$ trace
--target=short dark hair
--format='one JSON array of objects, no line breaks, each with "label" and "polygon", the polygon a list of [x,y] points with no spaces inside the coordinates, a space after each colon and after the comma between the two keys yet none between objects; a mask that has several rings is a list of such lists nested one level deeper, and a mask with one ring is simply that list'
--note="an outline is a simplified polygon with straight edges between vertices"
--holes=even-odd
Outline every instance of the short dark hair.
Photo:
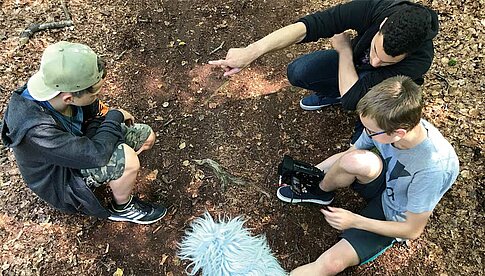
[{"label": "short dark hair", "polygon": [[383,45],[385,53],[393,57],[403,54],[411,53],[417,49],[425,40],[432,27],[431,24],[432,19],[431,14],[425,7],[414,5],[410,5],[399,10],[389,16],[379,31],[383,36]]},{"label": "short dark hair", "polygon": [[423,105],[422,92],[421,88],[410,78],[405,76],[395,76],[385,80],[371,88],[369,92],[357,103],[357,111],[360,116],[374,119],[379,127],[389,134],[396,130],[401,128],[409,131],[415,127],[420,121],[422,114]]},{"label": "short dark hair", "polygon": [[[107,72],[106,73],[105,63],[103,59],[98,56],[97,59],[97,64],[98,72],[103,72],[102,74],[102,78],[103,80],[106,76]],[[72,96],[78,98],[82,97],[84,94],[96,92],[93,89],[93,85],[85,89],[79,91],[73,92],[71,92]]]}]

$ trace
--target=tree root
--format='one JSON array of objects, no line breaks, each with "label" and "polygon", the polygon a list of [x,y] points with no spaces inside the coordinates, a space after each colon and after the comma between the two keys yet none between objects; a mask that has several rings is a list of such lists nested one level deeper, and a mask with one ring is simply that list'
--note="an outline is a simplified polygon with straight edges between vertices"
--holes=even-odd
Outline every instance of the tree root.
[{"label": "tree root", "polygon": [[271,198],[269,194],[256,184],[248,183],[240,178],[233,176],[225,171],[221,165],[215,161],[211,159],[206,158],[201,160],[192,160],[198,165],[203,165],[209,168],[213,171],[215,175],[220,181],[222,190],[224,191],[226,186],[231,184],[235,186],[244,186],[248,185],[252,186],[267,197]]}]

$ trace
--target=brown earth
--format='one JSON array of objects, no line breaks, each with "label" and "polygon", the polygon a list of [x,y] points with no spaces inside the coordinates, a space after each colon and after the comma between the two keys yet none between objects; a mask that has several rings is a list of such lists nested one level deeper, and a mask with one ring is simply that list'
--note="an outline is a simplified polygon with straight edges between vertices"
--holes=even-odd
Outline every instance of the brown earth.
[{"label": "brown earth", "polygon": [[[0,89],[1,115],[13,89],[22,84],[38,69],[41,53],[48,44],[61,40],[87,43],[107,61],[109,74],[102,99],[114,107],[122,107],[132,112],[138,121],[150,124],[157,133],[159,139],[153,149],[143,154],[137,191],[142,197],[169,205],[169,214],[160,222],[147,226],[110,222],[93,218],[62,214],[38,199],[23,183],[11,152],[2,146],[0,158],[0,275],[111,275],[120,267],[126,275],[183,275],[186,264],[176,257],[177,245],[190,221],[207,210],[213,215],[244,216],[254,234],[264,233],[281,264],[288,270],[313,260],[336,241],[339,233],[325,222],[317,207],[284,205],[275,198],[276,166],[284,153],[315,163],[347,147],[355,115],[334,106],[318,112],[303,112],[297,102],[306,92],[290,86],[285,78],[286,65],[294,58],[309,51],[329,46],[328,41],[292,47],[286,50],[266,55],[240,74],[227,80],[219,69],[207,65],[207,61],[222,58],[230,47],[241,47],[311,12],[330,6],[338,1],[267,0],[135,1],[121,0],[65,1],[74,21],[74,27],[37,33],[22,47],[18,46],[18,34],[30,24],[63,20],[65,15],[59,1],[0,1]],[[436,57],[424,85],[426,100],[426,118],[437,126],[455,147],[461,162],[461,175],[437,207],[423,236],[407,245],[395,246],[371,264],[346,270],[343,275],[484,275],[484,136],[484,53],[485,5],[483,1],[449,1],[421,1],[439,12],[441,31],[436,40]],[[193,160],[210,158],[218,162],[229,172],[246,180],[249,185],[223,187],[210,169],[196,165]],[[338,193],[335,205],[355,211],[362,207],[362,201],[348,190]],[[214,52],[222,44],[222,49]]]}]

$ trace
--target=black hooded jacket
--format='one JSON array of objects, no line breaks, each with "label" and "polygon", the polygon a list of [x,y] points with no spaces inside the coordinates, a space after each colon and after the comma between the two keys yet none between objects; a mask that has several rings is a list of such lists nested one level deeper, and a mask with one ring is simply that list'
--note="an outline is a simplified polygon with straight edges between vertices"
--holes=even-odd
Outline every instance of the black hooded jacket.
[{"label": "black hooded jacket", "polygon": [[[298,21],[305,24],[307,30],[306,37],[299,43],[312,42],[317,41],[321,38],[329,38],[346,30],[352,29],[357,31],[357,37],[352,40],[352,44],[354,64],[358,64],[360,59],[365,55],[365,51],[370,48],[372,39],[379,30],[380,25],[386,17],[400,10],[406,5],[417,5],[408,1],[396,0],[398,1],[383,0],[356,0],[341,4],[333,7],[302,18]],[[342,98],[342,103],[343,107],[349,110],[355,110],[358,102],[370,89],[373,86],[390,77],[401,75],[407,76],[413,79],[416,83],[420,84],[424,83],[423,76],[430,68],[434,55],[434,49],[432,39],[437,35],[439,26],[437,14],[428,8],[431,16],[432,27],[426,41],[415,51],[409,54],[404,60],[392,65],[375,68],[369,65],[364,67],[356,67],[357,72],[364,70],[369,70],[369,73],[358,80]]]},{"label": "black hooded jacket", "polygon": [[[73,135],[56,122],[49,110],[36,103],[21,96],[24,86],[13,93],[4,115],[1,131],[2,140],[5,146],[12,148],[21,174],[30,189],[42,199],[60,211],[71,213],[81,213],[106,219],[110,214],[99,202],[93,193],[87,186],[80,174],[80,169],[99,167],[106,165],[115,149],[123,140],[121,125],[123,121],[123,114],[116,110],[110,110],[98,125],[92,133],[91,137]],[[84,115],[98,103],[94,102],[91,106],[83,107]]]}]

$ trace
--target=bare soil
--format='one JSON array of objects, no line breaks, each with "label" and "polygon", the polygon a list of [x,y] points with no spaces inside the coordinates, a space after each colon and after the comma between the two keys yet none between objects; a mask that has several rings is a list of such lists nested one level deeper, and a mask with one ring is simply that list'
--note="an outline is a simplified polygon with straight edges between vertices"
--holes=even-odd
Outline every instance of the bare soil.
[{"label": "bare soil", "polygon": [[[141,169],[136,190],[141,197],[169,206],[169,213],[162,221],[148,226],[111,222],[88,217],[62,214],[37,198],[23,183],[11,151],[2,146],[0,159],[0,275],[112,275],[119,267],[127,275],[184,275],[186,263],[176,257],[177,245],[190,222],[207,210],[214,216],[244,216],[254,234],[265,234],[272,249],[284,268],[288,270],[312,261],[338,240],[339,232],[328,225],[316,206],[287,206],[276,199],[276,166],[284,153],[314,163],[347,148],[356,115],[334,106],[317,112],[305,112],[299,108],[298,101],[306,92],[289,85],[286,79],[286,65],[295,57],[313,50],[329,47],[328,41],[297,46],[263,57],[241,73],[229,79],[223,77],[220,69],[207,65],[207,61],[222,58],[230,47],[241,47],[311,12],[333,5],[339,1],[266,0],[136,1],[121,0],[65,1],[75,27],[37,33],[22,47],[18,46],[18,34],[30,24],[63,20],[65,16],[59,1],[0,1],[0,116],[4,111],[12,90],[26,81],[38,69],[41,53],[48,44],[63,40],[88,44],[107,61],[109,73],[102,99],[110,105],[131,111],[138,121],[151,125],[159,137],[154,148],[141,156]],[[451,1],[419,1],[439,11],[441,31],[436,40],[436,56],[424,86],[426,101],[426,118],[439,127],[456,149],[461,161],[461,174],[453,188],[445,196],[435,211],[423,235],[408,245],[397,245],[370,264],[344,271],[341,275],[484,275],[484,136],[484,23],[484,1]],[[211,170],[197,165],[193,160],[209,158],[220,163],[228,172],[245,180],[248,185],[223,187]],[[341,191],[334,205],[357,212],[364,203],[350,191]],[[100,190],[101,197],[109,192]]]}]

